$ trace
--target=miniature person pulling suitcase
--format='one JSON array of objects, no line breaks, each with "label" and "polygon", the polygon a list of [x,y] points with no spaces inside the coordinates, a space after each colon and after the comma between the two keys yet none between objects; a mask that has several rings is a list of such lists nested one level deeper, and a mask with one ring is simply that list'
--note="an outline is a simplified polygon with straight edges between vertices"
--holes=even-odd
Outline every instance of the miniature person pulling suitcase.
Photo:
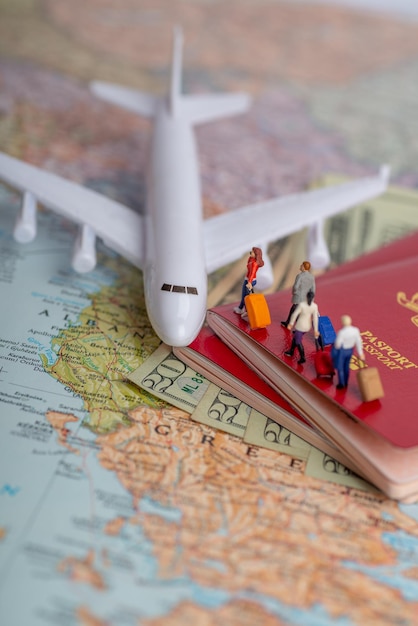
[{"label": "miniature person pulling suitcase", "polygon": [[241,300],[239,306],[234,308],[234,313],[241,314],[245,313],[245,297],[249,295],[253,290],[253,288],[256,284],[256,275],[259,268],[264,266],[264,262],[262,256],[262,250],[257,247],[253,247],[250,252],[247,262],[247,272],[243,282]]},{"label": "miniature person pulling suitcase", "polygon": [[304,334],[311,329],[313,324],[315,340],[319,337],[318,324],[318,317],[319,317],[317,304],[313,302],[314,296],[313,291],[308,291],[306,301],[298,304],[291,315],[287,328],[290,330],[294,325],[294,332],[290,349],[284,353],[287,356],[293,356],[295,348],[298,349],[300,357],[298,361],[298,365],[304,363],[306,359],[302,342]]},{"label": "miniature person pulling suitcase", "polygon": [[342,328],[338,331],[331,353],[334,366],[338,374],[338,381],[337,388],[340,389],[347,387],[348,383],[350,369],[349,368],[351,358],[355,346],[360,360],[365,361],[361,336],[358,328],[352,325],[352,321],[350,315],[343,315],[341,318]]}]

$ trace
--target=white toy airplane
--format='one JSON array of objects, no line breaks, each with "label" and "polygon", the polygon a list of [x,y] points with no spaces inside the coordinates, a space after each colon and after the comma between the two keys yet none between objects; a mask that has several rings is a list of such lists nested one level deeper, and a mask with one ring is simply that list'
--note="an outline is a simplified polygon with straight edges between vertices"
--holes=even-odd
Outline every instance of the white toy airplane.
[{"label": "white toy airplane", "polygon": [[[170,346],[186,346],[196,337],[205,320],[207,296],[207,273],[241,257],[255,245],[266,249],[267,244],[307,226],[311,226],[311,248],[308,259],[327,260],[327,250],[319,227],[323,219],[383,192],[387,186],[388,168],[383,168],[379,176],[351,182],[332,188],[327,188],[266,201],[203,220],[199,168],[193,129],[194,125],[232,114],[245,112],[250,104],[249,97],[243,94],[199,95],[182,95],[180,89],[182,42],[181,31],[175,30],[171,83],[169,97],[162,98],[110,84],[92,83],[93,92],[102,98],[145,116],[155,118],[147,184],[147,199],[145,216],[93,191],[0,153],[0,179],[25,193],[14,231],[15,238],[22,243],[30,241],[36,236],[36,206],[37,202],[79,224],[79,234],[75,243],[72,263],[75,270],[81,272],[91,271],[95,264],[95,235],[99,236],[108,246],[128,259],[144,272],[145,300],[150,322],[160,338]],[[258,287],[265,288],[272,277],[271,265],[266,256],[266,265],[257,274]]]}]

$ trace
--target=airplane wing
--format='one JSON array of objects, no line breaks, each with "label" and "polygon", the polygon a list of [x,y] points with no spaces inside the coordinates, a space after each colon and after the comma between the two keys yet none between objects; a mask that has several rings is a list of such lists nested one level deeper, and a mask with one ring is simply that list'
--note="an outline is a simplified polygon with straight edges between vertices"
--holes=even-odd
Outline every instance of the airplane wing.
[{"label": "airplane wing", "polygon": [[0,152],[0,180],[21,191],[33,194],[37,201],[47,208],[81,225],[87,225],[103,240],[106,245],[126,258],[136,266],[142,268],[143,225],[141,216],[121,203],[112,200],[92,190],[4,154]]},{"label": "airplane wing", "polygon": [[204,238],[206,266],[209,273],[241,257],[255,245],[260,246],[288,235],[313,224],[323,219],[343,211],[370,198],[380,195],[386,189],[390,168],[383,166],[378,176],[358,179],[336,186],[323,188],[278,198],[248,206],[212,217],[204,221]]}]

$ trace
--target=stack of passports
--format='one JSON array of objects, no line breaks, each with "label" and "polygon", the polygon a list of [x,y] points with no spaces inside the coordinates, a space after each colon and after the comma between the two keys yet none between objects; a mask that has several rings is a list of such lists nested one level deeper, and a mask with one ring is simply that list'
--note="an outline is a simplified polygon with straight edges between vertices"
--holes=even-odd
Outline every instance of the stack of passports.
[{"label": "stack of passports", "polygon": [[281,320],[286,319],[291,303],[289,290],[267,296],[272,322],[267,328],[251,331],[247,322],[233,311],[235,304],[221,305],[208,311],[207,326],[189,347],[175,349],[176,355],[206,376],[272,419],[285,426],[374,484],[389,497],[407,502],[418,501],[418,232],[316,278],[316,300],[320,314],[329,316],[338,331],[342,314],[348,314],[361,332],[367,367],[377,367],[384,389],[384,397],[366,403],[362,400],[356,374],[360,364],[354,352],[350,365],[350,375],[347,389],[337,389],[337,373],[333,378],[317,376],[315,365],[316,348],[313,332],[306,333],[303,339],[306,362],[298,365],[298,352],[291,358],[284,354],[290,347],[293,333],[281,326]]}]

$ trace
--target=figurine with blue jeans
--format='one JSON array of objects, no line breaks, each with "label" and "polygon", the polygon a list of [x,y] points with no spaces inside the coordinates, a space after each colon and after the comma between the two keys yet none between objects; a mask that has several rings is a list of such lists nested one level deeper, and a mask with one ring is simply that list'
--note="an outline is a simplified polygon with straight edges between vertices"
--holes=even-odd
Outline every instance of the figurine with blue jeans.
[{"label": "figurine with blue jeans", "polygon": [[352,325],[352,321],[350,315],[343,315],[341,318],[342,328],[338,331],[331,353],[333,364],[338,374],[338,380],[337,389],[341,389],[347,387],[348,383],[350,368],[350,361],[355,347],[361,360],[365,360],[360,332],[358,328]]},{"label": "figurine with blue jeans", "polygon": [[253,247],[250,252],[247,263],[247,272],[243,282],[241,298],[240,304],[233,309],[237,314],[241,314],[245,313],[245,297],[249,295],[252,291],[257,282],[256,279],[257,270],[265,264],[262,257],[262,250],[257,247]]}]

